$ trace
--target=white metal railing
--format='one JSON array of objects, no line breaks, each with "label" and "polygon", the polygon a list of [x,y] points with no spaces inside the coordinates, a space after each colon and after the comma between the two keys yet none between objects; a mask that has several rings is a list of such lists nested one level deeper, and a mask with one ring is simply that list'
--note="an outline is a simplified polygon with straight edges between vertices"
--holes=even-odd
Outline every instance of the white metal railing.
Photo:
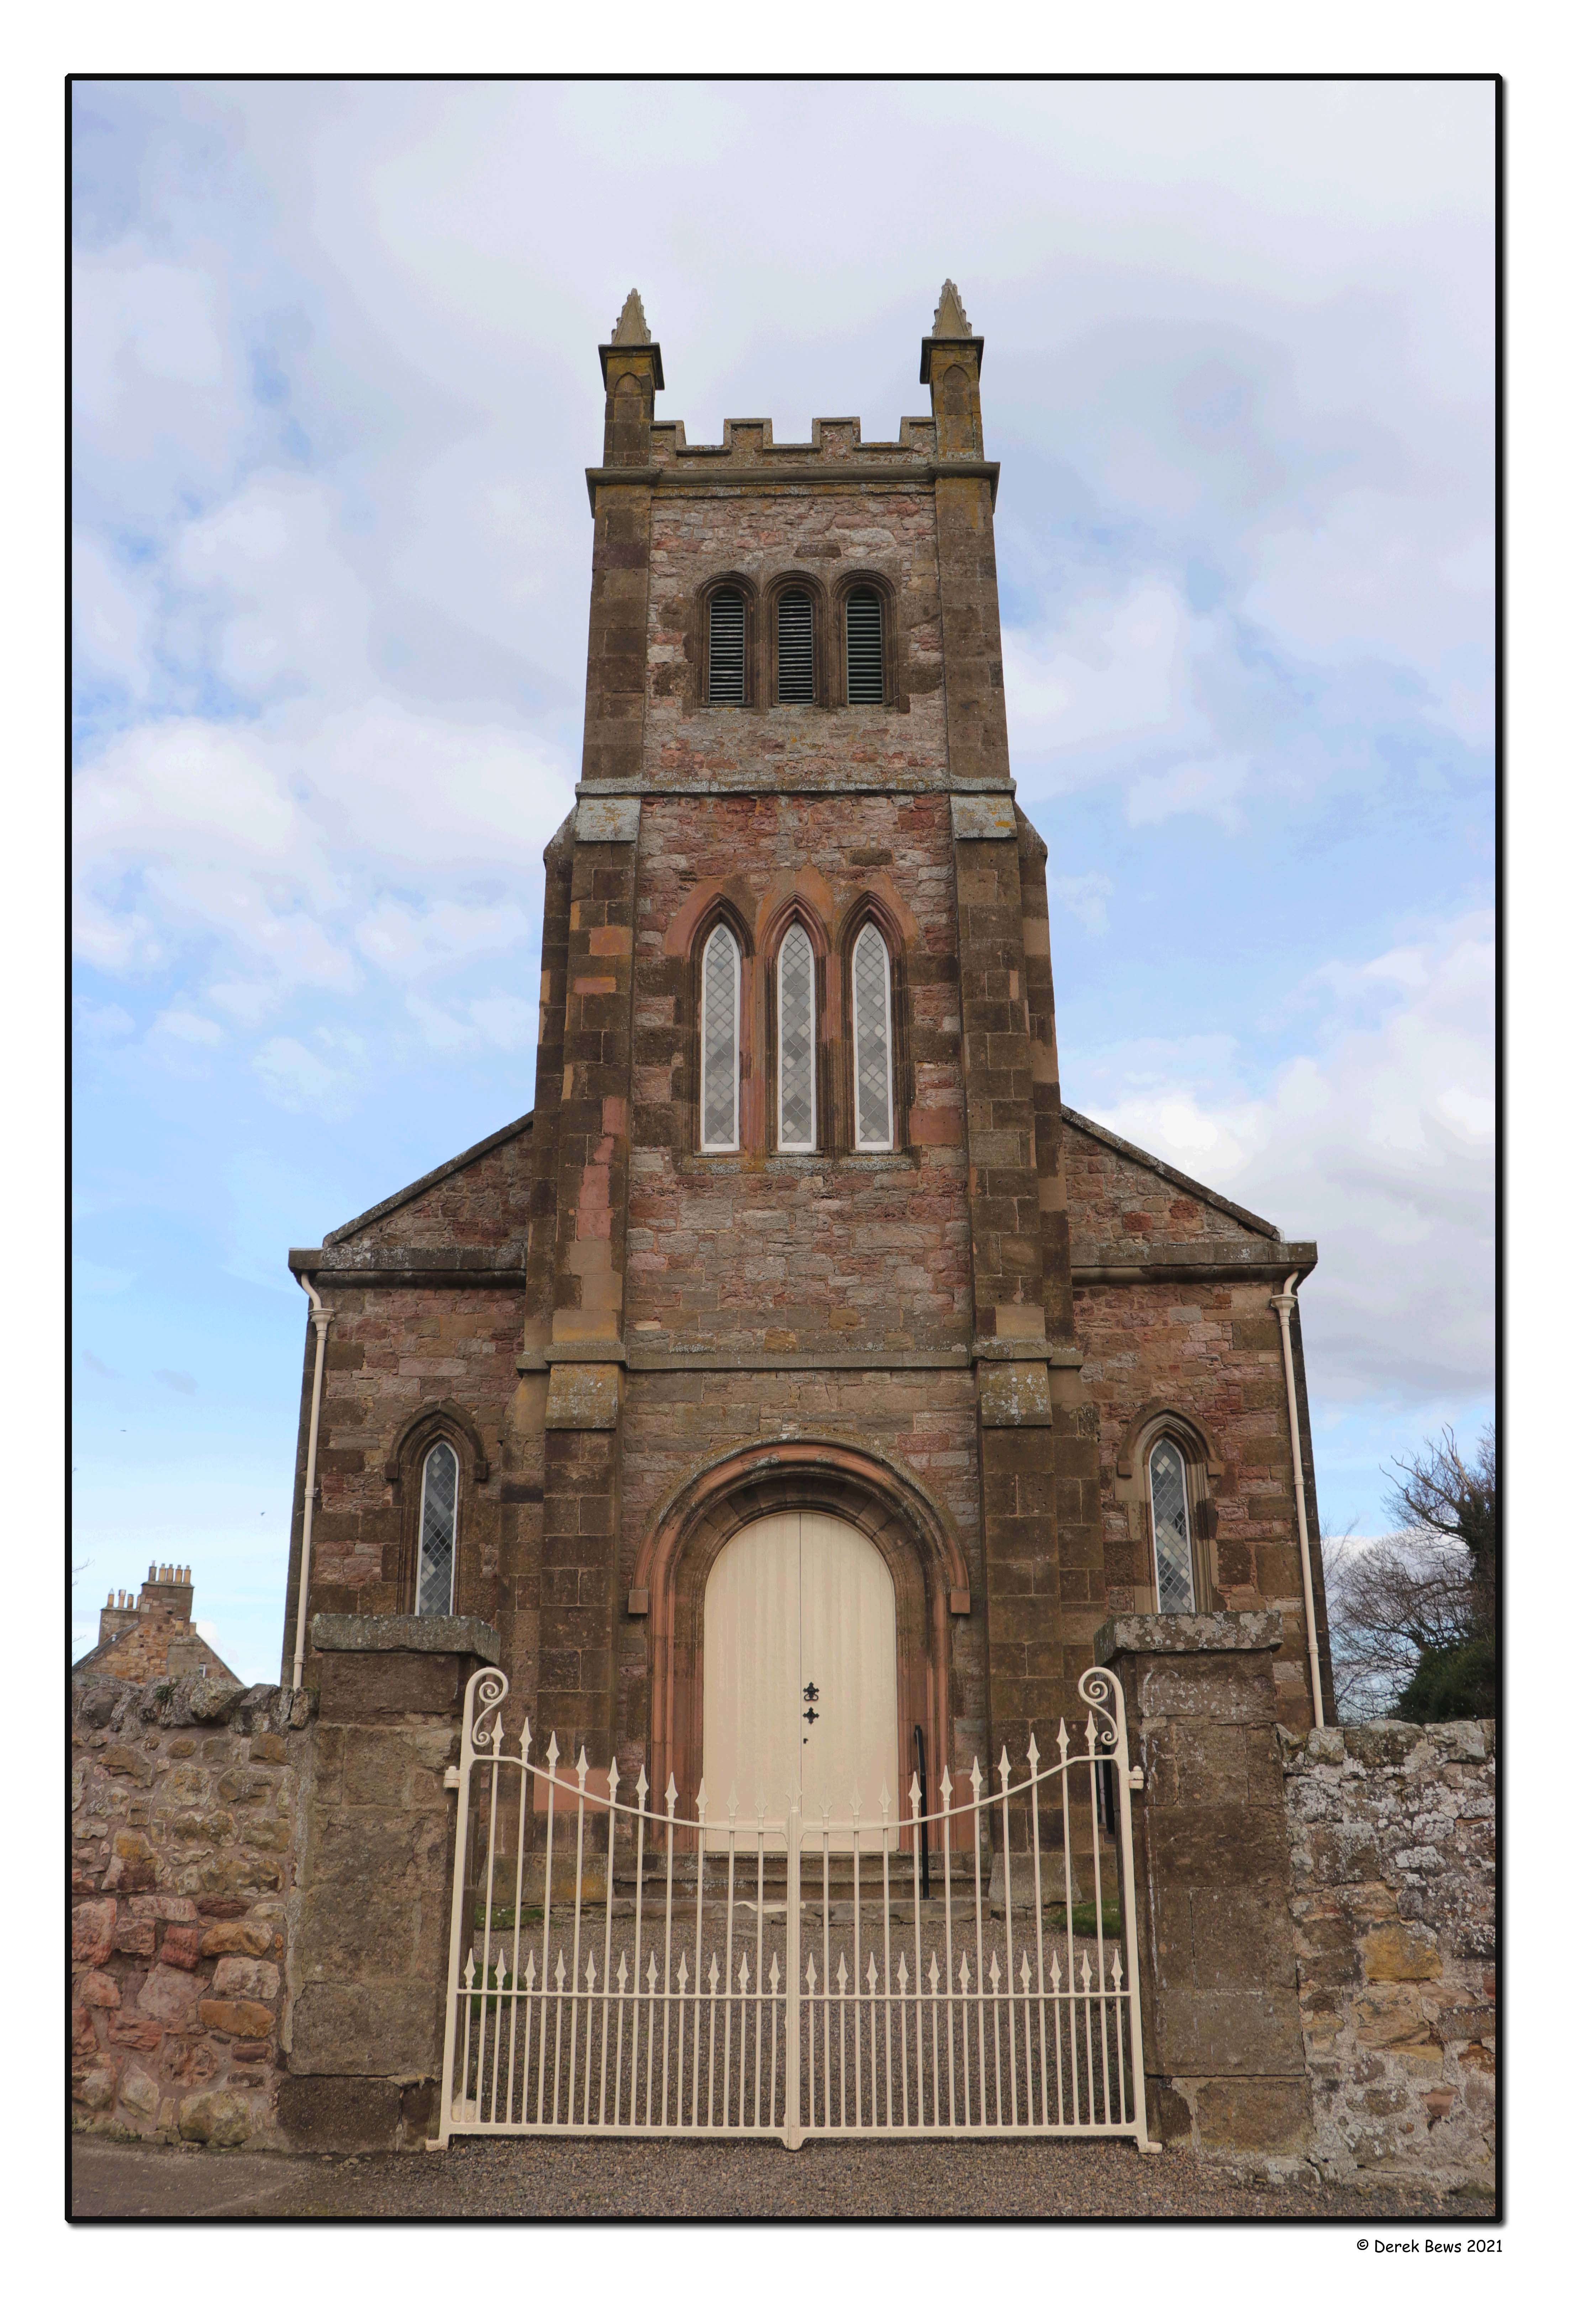
[{"label": "white metal railing", "polygon": [[[1123,2136],[1151,2151],[1146,2118],[1129,1792],[1143,1780],[1128,1767],[1124,1700],[1113,1674],[1096,1667],[1079,1681],[1089,1720],[1076,1738],[1062,1721],[1052,1758],[1029,1738],[1026,1773],[1015,1776],[1003,1747],[998,1790],[986,1794],[976,1760],[961,1806],[945,1770],[935,1812],[921,1817],[917,1775],[903,1816],[883,1791],[876,1815],[806,1816],[797,1800],[778,1818],[711,1810],[703,1783],[691,1818],[679,1817],[674,1781],[655,1808],[643,1769],[624,1801],[616,1768],[594,1789],[585,1753],[561,1775],[556,1736],[537,1763],[528,1720],[512,1748],[503,1730],[504,1674],[487,1668],[468,1682],[462,1734],[439,2139],[461,2135],[772,2137],[795,2149],[807,2137]],[[999,1898],[986,1892],[985,1858],[998,1828],[1003,1878]],[[1113,1794],[1114,1831],[1101,1828],[1101,1782]],[[920,1875],[926,1839],[940,1880]],[[1093,1892],[1082,1897],[1074,1855]]]}]

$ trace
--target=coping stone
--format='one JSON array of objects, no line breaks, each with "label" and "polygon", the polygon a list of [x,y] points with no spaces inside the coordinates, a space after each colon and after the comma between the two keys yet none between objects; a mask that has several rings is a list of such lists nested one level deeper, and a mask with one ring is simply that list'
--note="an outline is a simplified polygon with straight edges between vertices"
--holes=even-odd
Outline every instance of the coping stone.
[{"label": "coping stone", "polygon": [[638,838],[640,807],[639,798],[624,797],[594,798],[581,798],[575,812],[575,839],[580,843],[632,844]]},{"label": "coping stone", "polygon": [[953,836],[955,840],[1008,839],[1015,841],[1018,835],[1017,816],[1013,798],[998,793],[965,797],[953,796],[951,805]]},{"label": "coping stone", "polygon": [[1284,1623],[1278,1612],[1266,1610],[1242,1612],[1220,1611],[1199,1615],[1120,1615],[1107,1621],[1098,1632],[1094,1644],[1095,1660],[1104,1665],[1118,1653],[1165,1654],[1209,1653],[1276,1649],[1283,1645]]},{"label": "coping stone", "polygon": [[311,1618],[311,1642],[315,1651],[346,1653],[390,1651],[474,1655],[486,1663],[499,1663],[502,1657],[502,1641],[495,1628],[476,1616],[424,1616],[408,1615],[364,1617],[319,1613]]}]

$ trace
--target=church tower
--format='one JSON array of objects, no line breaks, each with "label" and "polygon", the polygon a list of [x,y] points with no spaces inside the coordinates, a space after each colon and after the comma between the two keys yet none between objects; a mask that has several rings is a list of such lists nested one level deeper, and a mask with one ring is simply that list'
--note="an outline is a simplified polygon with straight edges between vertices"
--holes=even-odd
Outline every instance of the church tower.
[{"label": "church tower", "polygon": [[[868,442],[856,418],[817,419],[807,442],[777,442],[769,418],[728,420],[721,445],[688,445],[682,422],[655,417],[663,359],[632,290],[600,356],[606,399],[602,461],[586,474],[594,529],[583,765],[575,809],[548,848],[534,1111],[290,1260],[329,1311],[326,1391],[306,1369],[287,1664],[311,1509],[310,1612],[399,1623],[475,1616],[541,1735],[594,1767],[753,1808],[759,1794],[906,1798],[916,1772],[992,1765],[1086,1715],[1076,1688],[1110,1612],[1283,1611],[1282,1715],[1308,1724],[1307,1609],[1321,1589],[1299,1334],[1273,1314],[1317,1254],[1061,1104],[1043,842],[1014,800],[992,535],[999,467],[984,455],[981,338],[947,281],[919,356],[930,410]],[[309,1478],[318,1398],[324,1466]]]}]

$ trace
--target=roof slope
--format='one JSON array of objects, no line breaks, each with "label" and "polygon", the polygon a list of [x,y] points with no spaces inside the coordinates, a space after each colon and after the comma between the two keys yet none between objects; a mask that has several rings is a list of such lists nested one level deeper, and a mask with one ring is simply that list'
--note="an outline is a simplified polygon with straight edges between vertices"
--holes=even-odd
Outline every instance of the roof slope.
[{"label": "roof slope", "polygon": [[1064,1104],[1062,1116],[1069,1132],[1064,1148],[1073,1245],[1169,1244],[1240,1240],[1243,1233],[1279,1245],[1282,1240],[1278,1227]]},{"label": "roof slope", "polygon": [[[456,1240],[456,1230],[463,1227],[465,1242],[508,1242],[524,1232],[529,1189],[529,1164],[504,1150],[530,1134],[534,1113],[528,1113],[486,1137],[325,1236],[324,1250],[367,1240],[369,1231],[401,1211],[408,1213],[399,1221],[399,1240],[408,1245]],[[464,1178],[462,1186],[450,1183]]]}]

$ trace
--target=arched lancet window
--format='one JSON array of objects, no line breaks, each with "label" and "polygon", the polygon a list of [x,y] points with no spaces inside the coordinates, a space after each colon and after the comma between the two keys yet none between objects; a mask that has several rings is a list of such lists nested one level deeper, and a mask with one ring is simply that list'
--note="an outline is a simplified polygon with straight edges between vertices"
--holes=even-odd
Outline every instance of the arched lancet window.
[{"label": "arched lancet window", "polygon": [[456,1554],[459,1469],[455,1448],[441,1438],[428,1452],[423,1463],[416,1610],[420,1615],[447,1615],[452,1612]]},{"label": "arched lancet window", "polygon": [[851,705],[883,703],[885,696],[883,604],[879,591],[870,587],[856,587],[849,595],[845,607],[847,702]]},{"label": "arched lancet window", "polygon": [[701,1146],[704,1150],[734,1150],[739,1144],[739,1083],[740,960],[738,945],[730,929],[719,923],[707,940],[702,959],[701,998]]},{"label": "arched lancet window", "polygon": [[893,1059],[890,966],[886,946],[873,923],[864,926],[852,952],[853,1051],[857,1148],[867,1150],[889,1149],[893,1144]]},{"label": "arched lancet window", "polygon": [[1162,1614],[1189,1614],[1197,1611],[1191,1520],[1188,1504],[1187,1463],[1181,1446],[1172,1438],[1163,1434],[1154,1444],[1147,1458],[1149,1493],[1158,1609]]},{"label": "arched lancet window", "polygon": [[714,705],[741,706],[745,701],[745,605],[741,591],[723,586],[714,593],[708,604],[707,700]]},{"label": "arched lancet window", "polygon": [[812,599],[805,590],[788,589],[778,600],[777,610],[778,701],[783,704],[812,704],[815,699],[814,627]]},{"label": "arched lancet window", "polygon": [[783,1151],[814,1151],[816,1142],[815,1057],[815,974],[813,946],[802,922],[795,921],[785,935],[778,956],[778,1145]]}]

